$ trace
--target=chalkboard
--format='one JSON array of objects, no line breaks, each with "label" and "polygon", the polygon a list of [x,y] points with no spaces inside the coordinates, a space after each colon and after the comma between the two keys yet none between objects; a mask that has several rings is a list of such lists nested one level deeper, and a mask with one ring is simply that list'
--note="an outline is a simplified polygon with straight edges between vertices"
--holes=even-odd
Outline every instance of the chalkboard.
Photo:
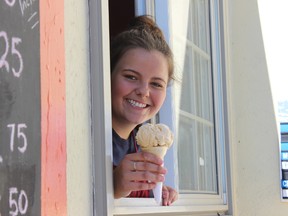
[{"label": "chalkboard", "polygon": [[39,0],[1,0],[0,3],[0,216],[15,216],[19,215],[32,216],[37,216],[41,215],[41,123],[40,60],[40,35],[39,12]]}]

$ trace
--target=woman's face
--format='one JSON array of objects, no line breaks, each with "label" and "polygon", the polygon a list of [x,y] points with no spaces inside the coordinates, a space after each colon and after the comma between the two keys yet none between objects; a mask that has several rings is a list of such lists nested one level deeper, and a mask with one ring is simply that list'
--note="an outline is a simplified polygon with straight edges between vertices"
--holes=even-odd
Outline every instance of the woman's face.
[{"label": "woman's face", "polygon": [[146,121],[155,115],[159,110],[163,103],[166,96],[166,90],[168,82],[168,64],[163,54],[156,50],[150,51],[140,48],[136,48],[127,51],[122,57],[116,65],[111,76],[112,106],[112,113],[113,127],[118,127],[135,126]]}]

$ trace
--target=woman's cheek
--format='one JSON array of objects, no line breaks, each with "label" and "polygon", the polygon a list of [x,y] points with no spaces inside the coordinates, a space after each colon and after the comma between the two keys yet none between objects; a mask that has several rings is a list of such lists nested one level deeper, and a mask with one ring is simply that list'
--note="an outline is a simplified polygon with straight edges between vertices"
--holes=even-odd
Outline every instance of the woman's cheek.
[{"label": "woman's cheek", "polygon": [[165,100],[166,96],[166,90],[165,92],[161,92],[157,94],[154,95],[154,100],[158,111],[157,112],[159,111],[163,104]]}]

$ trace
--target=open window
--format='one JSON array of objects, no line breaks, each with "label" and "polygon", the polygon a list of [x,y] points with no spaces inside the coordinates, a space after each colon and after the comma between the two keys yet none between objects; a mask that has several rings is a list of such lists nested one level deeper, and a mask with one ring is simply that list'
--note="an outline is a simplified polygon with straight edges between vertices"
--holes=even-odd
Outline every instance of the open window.
[{"label": "open window", "polygon": [[227,144],[225,106],[225,73],[223,64],[221,39],[222,35],[221,4],[215,0],[172,0],[154,1],[150,0],[120,1],[109,0],[109,9],[110,37],[124,29],[131,18],[136,15],[148,14],[154,16],[157,23],[163,31],[174,53],[176,66],[176,74],[180,81],[176,81],[173,85],[169,87],[167,97],[163,107],[160,112],[156,121],[167,124],[174,131],[176,139],[172,148],[168,152],[165,158],[165,165],[169,170],[165,183],[179,190],[179,200],[169,209],[157,206],[153,199],[133,198],[124,198],[114,201],[112,206],[114,215],[134,215],[162,213],[169,215],[192,213],[199,215],[215,215],[226,212],[228,208],[227,201],[226,148]]}]

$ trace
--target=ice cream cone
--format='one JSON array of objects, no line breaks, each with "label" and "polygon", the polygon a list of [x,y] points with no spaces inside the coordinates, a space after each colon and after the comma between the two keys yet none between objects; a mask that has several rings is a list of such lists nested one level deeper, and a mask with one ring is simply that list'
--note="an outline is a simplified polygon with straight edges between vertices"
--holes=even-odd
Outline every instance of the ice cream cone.
[{"label": "ice cream cone", "polygon": [[168,149],[167,147],[163,146],[158,146],[156,147],[142,148],[143,153],[144,152],[148,152],[153,154],[159,157],[163,160],[166,153]]},{"label": "ice cream cone", "polygon": [[[142,151],[147,152],[149,152],[159,157],[163,160],[166,153],[168,149],[167,147],[159,146],[155,147],[145,148],[142,148]],[[163,182],[157,182],[155,188],[151,191],[153,191],[154,198],[157,204],[161,205],[162,201],[162,192]]]},{"label": "ice cream cone", "polygon": [[[163,160],[166,153],[169,147],[172,145],[173,141],[173,135],[172,131],[170,131],[169,127],[163,124],[152,124],[149,123],[142,125],[139,129],[136,136],[137,143],[140,145],[143,152],[149,152],[159,157]],[[163,182],[158,182],[153,190],[154,198],[157,203],[157,204],[161,205],[162,203],[162,192]]]}]

